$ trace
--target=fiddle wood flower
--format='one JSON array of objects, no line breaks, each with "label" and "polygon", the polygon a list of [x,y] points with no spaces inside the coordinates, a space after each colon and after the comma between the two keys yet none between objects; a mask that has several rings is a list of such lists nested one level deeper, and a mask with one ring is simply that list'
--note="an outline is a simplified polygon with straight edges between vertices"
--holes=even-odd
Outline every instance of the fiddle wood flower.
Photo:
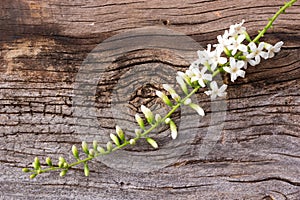
[{"label": "fiddle wood flower", "polygon": [[266,44],[266,48],[268,51],[268,58],[273,58],[275,54],[276,53],[280,51],[282,46],[284,43],[281,41],[277,43],[273,46],[269,44]]},{"label": "fiddle wood flower", "polygon": [[246,56],[246,57],[250,59],[254,58],[255,60],[255,62],[249,62],[249,64],[253,66],[259,64],[261,60],[260,56],[261,57],[264,57],[262,58],[267,59],[268,57],[268,53],[263,51],[265,44],[264,42],[259,43],[258,48],[254,42],[250,42],[248,45],[251,51],[251,53]]},{"label": "fiddle wood flower", "polygon": [[244,78],[245,74],[245,71],[241,70],[243,68],[244,64],[244,62],[242,61],[237,61],[236,63],[236,60],[234,58],[230,57],[230,67],[224,67],[223,69],[230,74],[231,78],[231,81],[234,82],[239,76]]},{"label": "fiddle wood flower", "polygon": [[225,97],[227,93],[226,94],[227,85],[225,84],[223,84],[219,89],[217,84],[216,81],[212,81],[210,84],[210,86],[211,90],[207,91],[205,91],[205,94],[209,95],[210,97],[211,95],[211,100],[215,100],[218,97]]}]

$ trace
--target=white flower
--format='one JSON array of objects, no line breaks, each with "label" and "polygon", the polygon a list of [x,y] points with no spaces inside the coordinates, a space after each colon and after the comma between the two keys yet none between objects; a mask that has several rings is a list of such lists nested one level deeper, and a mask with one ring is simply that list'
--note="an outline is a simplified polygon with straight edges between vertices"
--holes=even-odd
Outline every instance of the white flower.
[{"label": "white flower", "polygon": [[210,95],[212,100],[216,99],[217,96],[222,97],[226,96],[227,93],[225,92],[227,88],[227,85],[225,84],[223,84],[219,89],[218,86],[216,82],[217,81],[212,81],[210,84],[210,86],[211,90],[207,91],[205,91],[206,96],[207,95]]},{"label": "white flower", "polygon": [[282,46],[284,43],[281,41],[277,43],[273,46],[269,44],[267,44],[265,45],[267,50],[268,50],[268,58],[270,58],[274,57],[275,53],[279,52],[280,51]]},{"label": "white flower", "polygon": [[222,36],[220,35],[217,36],[217,39],[219,44],[214,45],[214,47],[215,47],[219,46],[223,48],[226,47],[231,44],[231,41],[229,39],[229,33],[226,29],[224,33]]},{"label": "white flower", "polygon": [[208,44],[207,46],[207,50],[200,51],[199,49],[197,52],[198,56],[198,60],[197,61],[202,64],[205,65],[207,65],[210,59],[211,48],[211,44]]},{"label": "white flower", "polygon": [[[192,74],[189,75],[193,75],[191,77],[191,82],[193,82],[197,81],[201,87],[205,87],[205,80],[211,81],[212,79],[212,75],[210,74],[206,74],[207,68],[205,67],[204,66],[201,70],[201,71],[197,68],[191,69]],[[188,69],[187,71],[189,71]]]},{"label": "white flower", "polygon": [[221,57],[221,56],[223,49],[221,46],[217,46],[217,48],[213,51],[209,53],[209,60],[208,62],[212,71],[214,71],[217,67],[218,64],[225,64],[227,62],[227,58],[223,57]]},{"label": "white flower", "polygon": [[243,61],[239,61],[235,62],[237,61],[232,57],[230,57],[230,67],[226,67],[222,68],[227,72],[230,73],[231,77],[231,81],[234,82],[234,80],[236,80],[239,76],[244,78],[245,74],[245,71],[241,70],[242,67],[243,69],[244,63]]},{"label": "white flower", "polygon": [[245,20],[242,20],[242,22],[238,24],[236,23],[235,25],[231,25],[229,31],[229,35],[234,37],[238,35],[244,34],[244,33],[246,30],[246,28],[242,26],[244,24]]},{"label": "white flower", "polygon": [[234,55],[236,54],[237,50],[239,50],[243,52],[246,52],[248,50],[246,45],[242,44],[242,43],[244,40],[246,36],[243,34],[244,35],[239,35],[237,38],[231,37],[230,40],[232,44],[227,47],[229,49],[227,50],[232,50],[231,54]]},{"label": "white flower", "polygon": [[261,60],[260,57],[264,57],[262,58],[267,59],[268,57],[268,53],[263,51],[263,49],[265,45],[265,43],[263,42],[259,43],[258,48],[254,42],[250,42],[248,45],[250,47],[251,53],[245,57],[249,59],[254,58],[255,60],[255,62],[250,62],[249,60],[249,63],[253,66],[259,64]]}]

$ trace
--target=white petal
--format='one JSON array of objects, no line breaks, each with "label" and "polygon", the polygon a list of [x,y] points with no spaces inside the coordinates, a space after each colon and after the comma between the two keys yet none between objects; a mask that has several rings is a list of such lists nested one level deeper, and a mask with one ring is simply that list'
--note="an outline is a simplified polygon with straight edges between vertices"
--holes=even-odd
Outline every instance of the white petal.
[{"label": "white petal", "polygon": [[226,91],[226,90],[228,86],[225,84],[224,84],[218,89],[222,92]]},{"label": "white petal", "polygon": [[212,80],[212,75],[210,74],[204,74],[203,77],[203,79],[210,81]]},{"label": "white petal", "polygon": [[231,73],[231,68],[227,67],[223,67],[223,70],[227,72],[227,73]]},{"label": "white petal", "polygon": [[236,62],[234,58],[232,57],[230,57],[230,65],[231,67],[236,65]]},{"label": "white petal", "polygon": [[244,64],[244,61],[238,61],[236,64],[236,65],[239,69],[243,68]]},{"label": "white petal", "polygon": [[212,94],[212,91],[205,91],[204,93],[209,96],[210,95]]},{"label": "white petal", "polygon": [[250,60],[248,61],[251,66],[253,66],[257,65],[257,62],[254,60]]},{"label": "white petal", "polygon": [[237,75],[244,78],[245,76],[245,71],[241,70],[240,69],[237,73]]},{"label": "white petal", "polygon": [[249,46],[251,51],[255,51],[257,48],[254,42],[251,42],[247,45]]},{"label": "white petal", "polygon": [[261,50],[259,51],[263,50],[263,49],[265,45],[265,43],[264,42],[260,42],[258,46],[258,50]]},{"label": "white petal", "polygon": [[220,57],[219,60],[220,65],[221,64],[225,64],[227,62],[227,58],[223,57]]},{"label": "white petal", "polygon": [[237,39],[238,44],[239,43],[243,43],[241,42],[247,37],[243,34],[241,35],[239,35]]},{"label": "white petal", "polygon": [[268,53],[263,51],[262,52],[261,51],[259,55],[265,59],[269,58],[268,57]]},{"label": "white petal", "polygon": [[248,50],[247,46],[243,44],[240,44],[238,48],[239,50],[243,52],[247,52]]},{"label": "white petal", "polygon": [[212,81],[210,84],[210,88],[214,91],[214,90],[218,90],[218,87],[216,81]]}]

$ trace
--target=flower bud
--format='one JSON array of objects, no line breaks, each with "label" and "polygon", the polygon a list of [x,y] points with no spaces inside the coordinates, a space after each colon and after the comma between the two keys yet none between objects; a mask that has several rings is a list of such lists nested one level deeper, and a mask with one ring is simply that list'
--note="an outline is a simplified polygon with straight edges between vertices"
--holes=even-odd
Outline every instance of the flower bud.
[{"label": "flower bud", "polygon": [[106,153],[105,149],[99,146],[98,145],[97,150],[100,154],[105,154]]},{"label": "flower bud", "polygon": [[63,168],[68,168],[69,167],[68,163],[65,162],[63,165]]},{"label": "flower bud", "polygon": [[111,152],[113,148],[113,146],[111,142],[107,142],[107,146],[106,144],[107,150],[109,152]]},{"label": "flower bud", "polygon": [[162,119],[162,117],[158,114],[156,114],[155,116],[155,120],[158,124]]},{"label": "flower bud", "polygon": [[200,116],[204,116],[205,115],[204,111],[199,105],[192,103],[190,103],[189,106],[197,112]]},{"label": "flower bud", "polygon": [[47,157],[46,160],[46,164],[47,162],[48,166],[52,166],[52,163],[51,158]]},{"label": "flower bud", "polygon": [[120,146],[120,142],[117,136],[111,133],[110,136],[110,137],[112,140],[116,145],[116,146]]},{"label": "flower bud", "polygon": [[168,124],[169,124],[171,120],[172,119],[168,118],[166,120],[165,118],[165,123]]},{"label": "flower bud", "polygon": [[93,148],[96,152],[98,145],[98,143],[95,139],[93,142]]},{"label": "flower bud", "polygon": [[171,97],[177,102],[178,102],[182,99],[181,98],[177,93],[173,93],[172,95],[171,93]]},{"label": "flower bud", "polygon": [[22,171],[25,173],[27,173],[31,171],[27,168],[23,168]]},{"label": "flower bud", "polygon": [[136,140],[134,139],[130,139],[129,143],[132,145],[135,145],[136,144]]},{"label": "flower bud", "polygon": [[89,171],[90,173],[88,165],[85,161],[84,166],[84,172],[85,176],[89,176]]},{"label": "flower bud", "polygon": [[184,101],[184,105],[188,105],[192,103],[191,99],[189,98],[188,98]]},{"label": "flower bud", "polygon": [[154,148],[158,148],[158,145],[154,139],[150,138],[146,138],[146,141]]},{"label": "flower bud", "polygon": [[33,168],[36,170],[40,168],[40,162],[38,158],[39,157],[35,157],[35,159],[33,163],[31,164],[33,164]]},{"label": "flower bud", "polygon": [[182,77],[187,84],[190,85],[191,85],[191,81],[188,75],[182,72],[177,72],[178,76]]},{"label": "flower bud", "polygon": [[60,173],[61,178],[62,177],[65,176],[68,170],[62,170]]},{"label": "flower bud", "polygon": [[175,122],[171,120],[170,123],[171,135],[172,139],[176,139],[178,134],[176,124],[174,123]]},{"label": "flower bud", "polygon": [[88,145],[84,140],[82,143],[82,148],[83,152],[87,154],[88,155],[89,154]]},{"label": "flower bud", "polygon": [[61,161],[63,163],[67,162],[66,161],[63,157],[59,157],[59,161]]},{"label": "flower bud", "polygon": [[138,138],[141,137],[141,130],[139,129],[135,129],[135,133]]},{"label": "flower bud", "polygon": [[90,157],[94,157],[95,155],[95,150],[94,149],[90,149],[89,151],[89,155]]},{"label": "flower bud", "polygon": [[116,128],[116,132],[121,141],[124,141],[125,140],[125,136],[123,131],[117,124]]},{"label": "flower bud", "polygon": [[187,95],[188,95],[188,91],[187,86],[182,77],[180,76],[176,76],[176,80],[177,82],[180,86],[183,92]]},{"label": "flower bud", "polygon": [[38,175],[36,174],[31,174],[30,177],[30,179],[32,179],[36,177]]},{"label": "flower bud", "polygon": [[72,147],[72,152],[75,158],[78,159],[79,159],[79,155],[77,147],[74,145]]},{"label": "flower bud", "polygon": [[174,89],[170,86],[171,85],[166,84],[161,85],[163,86],[163,88],[171,94],[172,94],[176,93]]},{"label": "flower bud", "polygon": [[154,116],[150,109],[143,105],[141,107],[141,111],[142,111],[149,124],[153,124],[152,123],[154,119]]},{"label": "flower bud", "polygon": [[169,106],[172,107],[173,105],[169,98],[167,97],[168,96],[163,93],[164,92],[159,91],[156,91],[156,95],[163,100],[164,103]]},{"label": "flower bud", "polygon": [[142,129],[145,129],[144,123],[143,119],[138,115],[140,114],[135,114],[135,118],[137,122]]}]

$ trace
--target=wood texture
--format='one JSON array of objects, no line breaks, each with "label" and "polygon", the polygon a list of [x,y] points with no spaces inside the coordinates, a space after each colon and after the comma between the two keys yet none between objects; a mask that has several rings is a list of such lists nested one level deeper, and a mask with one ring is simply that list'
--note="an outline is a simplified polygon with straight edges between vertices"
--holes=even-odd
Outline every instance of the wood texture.
[{"label": "wood texture", "polygon": [[[201,145],[201,135],[198,135],[189,150],[175,163],[158,171],[147,173],[132,173],[116,171],[95,160],[90,167],[91,175],[85,178],[80,167],[72,170],[66,178],[60,178],[56,172],[42,175],[33,180],[29,180],[27,175],[22,173],[21,169],[30,165],[35,156],[57,158],[62,155],[71,160],[70,149],[73,144],[81,144],[74,130],[74,120],[72,111],[73,89],[76,75],[83,61],[91,50],[104,40],[114,35],[140,27],[153,26],[166,27],[190,36],[202,46],[216,42],[216,36],[220,34],[232,24],[245,19],[247,29],[251,36],[255,36],[258,29],[263,28],[268,18],[272,16],[284,2],[279,0],[264,1],[260,0],[216,1],[198,0],[176,1],[111,0],[104,1],[78,0],[74,1],[62,0],[39,1],[19,0],[1,0],[0,5],[0,43],[1,47],[0,70],[0,199],[171,199],[263,199],[267,200],[300,199],[300,127],[299,123],[300,107],[300,61],[300,6],[299,1],[276,21],[273,29],[269,30],[264,40],[273,43],[282,40],[285,44],[281,52],[273,58],[247,70],[247,77],[229,85],[227,103],[228,109],[221,138],[208,155],[201,160],[197,154]],[[145,52],[134,58],[127,56],[118,61],[119,71],[115,70],[99,87],[97,107],[104,112],[99,114],[99,121],[108,133],[114,129],[113,117],[105,112],[109,109],[111,92],[118,79],[118,75],[138,64],[155,60],[150,52]],[[176,59],[160,54],[153,63],[164,63],[177,70],[185,67],[187,63],[178,63]],[[210,113],[199,126],[199,132],[207,130]],[[135,97],[144,99],[148,92],[141,91],[140,96]],[[138,105],[133,103],[133,110]]]}]

